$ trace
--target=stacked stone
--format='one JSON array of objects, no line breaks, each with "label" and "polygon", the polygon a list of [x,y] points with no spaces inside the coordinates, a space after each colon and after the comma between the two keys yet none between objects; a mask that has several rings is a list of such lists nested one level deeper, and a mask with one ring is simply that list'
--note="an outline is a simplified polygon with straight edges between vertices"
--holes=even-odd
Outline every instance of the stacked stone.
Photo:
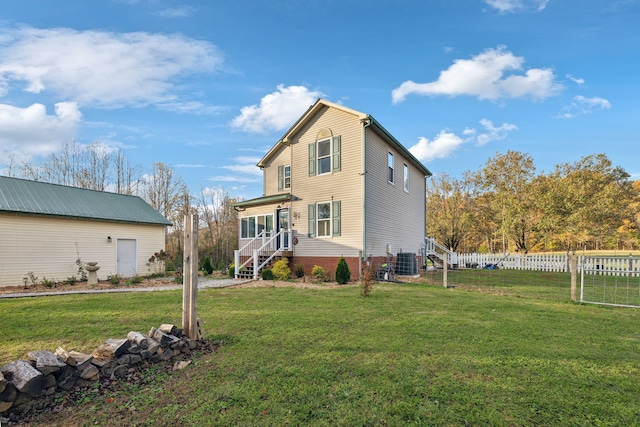
[{"label": "stacked stone", "polygon": [[[181,355],[187,355],[198,346],[198,342],[187,337],[175,325],[164,324],[156,328],[152,328],[147,335],[132,331],[123,339],[109,339],[89,354],[66,350],[60,347],[54,353],[46,350],[28,352],[28,360],[15,361],[0,367],[0,415],[13,407],[17,407],[36,398],[53,394],[58,390],[69,390],[74,386],[87,386],[103,377],[113,380],[124,377],[131,368],[141,364],[166,363]],[[190,363],[182,361],[174,363],[174,370],[186,367]]]}]

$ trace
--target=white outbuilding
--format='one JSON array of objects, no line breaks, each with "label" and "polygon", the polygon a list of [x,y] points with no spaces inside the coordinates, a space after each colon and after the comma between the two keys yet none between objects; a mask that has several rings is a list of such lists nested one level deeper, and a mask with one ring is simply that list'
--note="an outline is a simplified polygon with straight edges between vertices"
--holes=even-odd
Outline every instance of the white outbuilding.
[{"label": "white outbuilding", "polygon": [[115,274],[125,277],[153,273],[155,265],[148,261],[154,254],[164,249],[166,227],[173,224],[139,197],[0,176],[0,286],[22,285],[36,278],[39,282],[45,279],[60,282],[74,276],[79,280],[81,275],[78,267],[97,262],[99,279],[104,279]]}]

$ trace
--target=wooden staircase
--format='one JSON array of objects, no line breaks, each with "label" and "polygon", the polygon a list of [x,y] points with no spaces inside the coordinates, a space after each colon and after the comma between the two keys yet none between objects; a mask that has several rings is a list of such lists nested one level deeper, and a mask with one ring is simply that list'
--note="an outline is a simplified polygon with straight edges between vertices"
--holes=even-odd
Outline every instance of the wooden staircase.
[{"label": "wooden staircase", "polygon": [[[258,266],[264,264],[271,256],[271,260],[261,268],[260,268],[256,275],[260,278],[261,271],[267,268],[271,268],[274,263],[283,257],[280,255],[275,255],[272,258],[272,253],[261,253],[258,257]],[[242,268],[236,275],[235,278],[246,279],[254,279],[254,262],[251,263]]]},{"label": "wooden staircase", "polygon": [[287,230],[281,230],[272,235],[268,235],[264,231],[238,250],[234,251],[235,278],[248,278],[256,280],[260,277],[261,270],[265,268],[270,267],[273,262],[285,256],[292,254],[290,245],[291,239],[291,232]]}]

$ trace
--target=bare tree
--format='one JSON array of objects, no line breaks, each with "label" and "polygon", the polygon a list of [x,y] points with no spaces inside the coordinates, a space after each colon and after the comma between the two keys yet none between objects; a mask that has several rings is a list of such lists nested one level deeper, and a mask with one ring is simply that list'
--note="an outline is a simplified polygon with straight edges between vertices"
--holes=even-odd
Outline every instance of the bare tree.
[{"label": "bare tree", "polygon": [[180,201],[185,185],[180,177],[175,174],[173,168],[161,162],[152,163],[150,173],[143,177],[142,187],[142,196],[149,204],[168,219],[172,218],[174,210],[180,205]]},{"label": "bare tree", "polygon": [[80,161],[80,155],[82,150],[81,146],[74,141],[70,142],[65,141],[60,147],[58,151],[50,154],[47,160],[43,163],[42,167],[45,172],[46,178],[48,182],[59,184],[61,185],[76,186],[76,176]]},{"label": "bare tree", "polygon": [[137,194],[140,181],[140,169],[139,165],[132,165],[120,150],[113,157],[113,165],[115,169],[115,191],[120,194]]},{"label": "bare tree", "polygon": [[110,150],[103,144],[95,143],[88,146],[86,150],[82,152],[82,167],[77,171],[76,178],[76,186],[89,189],[101,191],[105,191],[108,183],[108,174],[112,160],[112,155]]},{"label": "bare tree", "polygon": [[6,166],[2,170],[2,174],[9,177],[16,177],[18,173],[19,163],[14,153],[2,152],[0,155],[0,164],[4,164]]}]

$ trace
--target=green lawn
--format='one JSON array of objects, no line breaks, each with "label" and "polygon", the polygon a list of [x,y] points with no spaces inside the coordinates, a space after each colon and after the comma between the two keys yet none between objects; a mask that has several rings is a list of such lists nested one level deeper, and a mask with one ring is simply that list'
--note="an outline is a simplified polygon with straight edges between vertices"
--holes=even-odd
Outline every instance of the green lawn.
[{"label": "green lawn", "polygon": [[[570,303],[568,282],[550,280],[548,285],[494,283],[449,289],[421,284],[378,284],[369,298],[361,298],[357,286],[316,290],[288,288],[212,289],[200,291],[198,305],[207,338],[226,342],[219,352],[200,357],[185,370],[166,376],[161,374],[151,386],[125,388],[110,405],[98,400],[41,421],[42,425],[111,425],[354,425],[521,426],[640,425],[640,310],[607,308]],[[122,337],[130,330],[146,330],[160,323],[181,321],[181,292],[166,291],[146,294],[59,297],[0,301],[0,338],[3,361],[20,357],[25,350],[63,346],[69,350],[89,350],[108,337]]]}]

